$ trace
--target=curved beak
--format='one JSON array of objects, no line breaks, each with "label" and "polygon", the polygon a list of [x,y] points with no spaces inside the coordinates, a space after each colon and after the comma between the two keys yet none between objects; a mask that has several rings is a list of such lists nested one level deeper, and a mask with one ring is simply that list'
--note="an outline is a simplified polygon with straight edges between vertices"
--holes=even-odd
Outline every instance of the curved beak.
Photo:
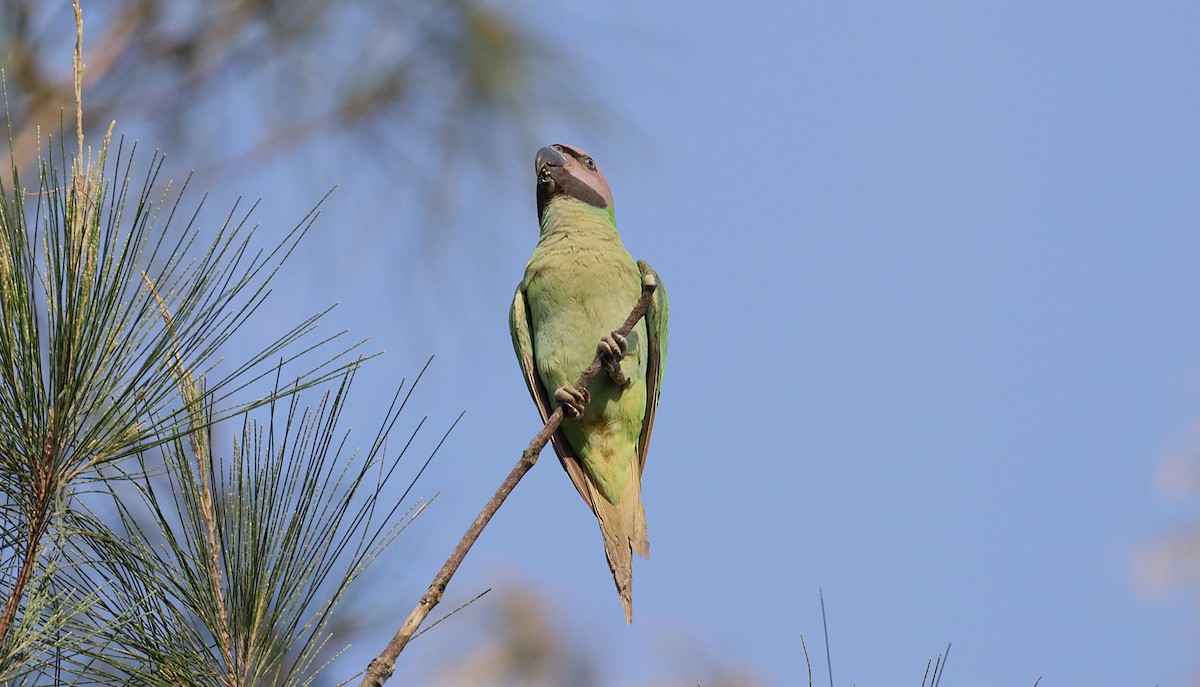
[{"label": "curved beak", "polygon": [[562,153],[552,147],[547,146],[538,150],[535,159],[535,173],[540,176],[546,171],[548,167],[560,167],[566,165],[566,158]]}]

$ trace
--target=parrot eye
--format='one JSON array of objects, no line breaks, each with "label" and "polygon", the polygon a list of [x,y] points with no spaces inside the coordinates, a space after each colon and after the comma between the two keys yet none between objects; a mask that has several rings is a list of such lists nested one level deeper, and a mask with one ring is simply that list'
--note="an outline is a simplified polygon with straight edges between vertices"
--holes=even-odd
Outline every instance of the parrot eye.
[{"label": "parrot eye", "polygon": [[589,170],[595,170],[596,166],[592,158],[588,157],[583,160],[584,164],[587,166]]}]

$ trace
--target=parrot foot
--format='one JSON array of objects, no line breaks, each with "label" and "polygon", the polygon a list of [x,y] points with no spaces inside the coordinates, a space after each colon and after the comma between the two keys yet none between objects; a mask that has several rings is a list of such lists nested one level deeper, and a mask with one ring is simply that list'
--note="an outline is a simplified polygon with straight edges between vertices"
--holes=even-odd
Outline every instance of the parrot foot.
[{"label": "parrot foot", "polygon": [[627,339],[623,336],[614,331],[601,339],[597,347],[597,353],[603,365],[616,385],[622,386],[626,384],[627,380],[620,366],[620,361],[628,349]]},{"label": "parrot foot", "polygon": [[554,395],[555,399],[563,409],[565,415],[568,417],[576,418],[582,415],[584,407],[590,399],[590,394],[586,388],[580,389],[570,385],[566,385],[555,390]]}]

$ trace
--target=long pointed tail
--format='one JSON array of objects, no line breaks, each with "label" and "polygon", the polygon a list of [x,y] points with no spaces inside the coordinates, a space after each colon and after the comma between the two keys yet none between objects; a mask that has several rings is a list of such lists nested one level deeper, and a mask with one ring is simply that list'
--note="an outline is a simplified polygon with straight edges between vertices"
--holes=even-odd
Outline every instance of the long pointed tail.
[{"label": "long pointed tail", "polygon": [[619,504],[613,505],[588,481],[589,495],[601,529],[606,555],[628,624],[632,622],[632,552],[636,552],[643,558],[649,557],[649,544],[646,533],[646,523],[644,509],[640,497],[641,488],[639,471],[635,468],[629,472],[632,478],[627,480]]}]

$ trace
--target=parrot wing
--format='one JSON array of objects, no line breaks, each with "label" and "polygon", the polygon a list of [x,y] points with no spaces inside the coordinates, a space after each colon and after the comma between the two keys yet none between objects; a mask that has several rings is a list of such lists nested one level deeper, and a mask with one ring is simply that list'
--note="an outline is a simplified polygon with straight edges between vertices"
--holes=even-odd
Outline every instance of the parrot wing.
[{"label": "parrot wing", "polygon": [[[510,311],[510,327],[514,348],[519,361],[527,387],[537,406],[541,418],[544,424],[553,412],[553,407],[548,393],[537,374],[533,343],[531,319],[522,285],[518,285]],[[595,514],[596,509],[589,495],[589,490],[581,463],[562,430],[558,429],[551,438],[552,444],[561,464],[581,496]]]},{"label": "parrot wing", "polygon": [[657,286],[645,316],[648,342],[647,349],[648,353],[646,387],[647,401],[638,448],[638,453],[640,461],[639,470],[644,471],[651,436],[660,393],[662,379],[667,355],[669,302],[664,284],[652,267],[646,261],[638,261],[637,265],[644,278],[648,274],[654,275]]}]

